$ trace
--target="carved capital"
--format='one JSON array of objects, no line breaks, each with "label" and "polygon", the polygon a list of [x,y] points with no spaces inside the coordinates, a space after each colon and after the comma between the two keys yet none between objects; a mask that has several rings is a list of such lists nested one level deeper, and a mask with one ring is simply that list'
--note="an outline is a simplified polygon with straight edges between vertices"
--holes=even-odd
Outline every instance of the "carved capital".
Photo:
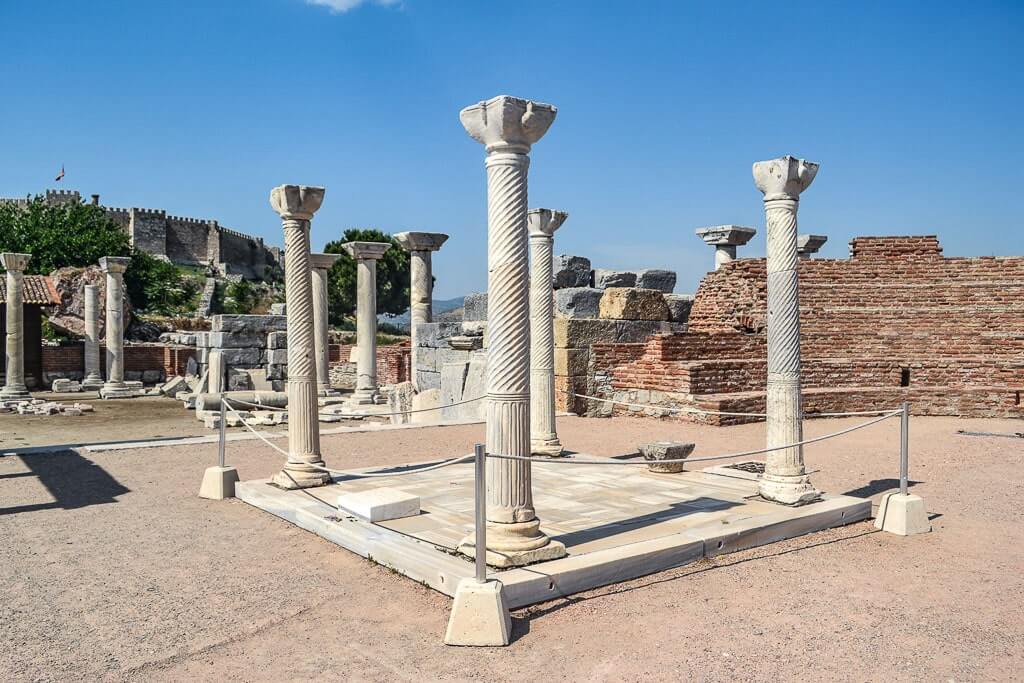
[{"label": "carved capital", "polygon": [[127,268],[131,261],[131,259],[127,257],[102,257],[99,261],[99,265],[102,271],[106,273],[123,274]]},{"label": "carved capital", "polygon": [[447,234],[442,233],[420,232],[400,232],[393,236],[404,249],[411,252],[416,251],[438,251],[449,238]]},{"label": "carved capital", "polygon": [[313,215],[321,206],[325,191],[323,187],[292,185],[282,185],[272,189],[270,196],[270,204],[274,211],[283,219],[311,220]]},{"label": "carved capital", "polygon": [[27,267],[32,255],[30,254],[5,252],[0,254],[0,259],[6,271],[19,272],[23,272]]},{"label": "carved capital", "polygon": [[558,110],[553,105],[502,95],[466,108],[460,112],[460,120],[471,137],[485,145],[488,153],[496,151],[506,151],[522,154],[528,153],[532,145],[541,139],[553,122]]},{"label": "carved capital", "polygon": [[345,243],[341,245],[346,251],[351,256],[358,261],[365,260],[379,260],[391,247],[391,243],[373,242],[356,241]]},{"label": "carved capital", "polygon": [[714,246],[736,246],[745,245],[756,233],[756,229],[749,227],[734,225],[720,225],[716,226],[698,228],[695,232],[706,244]]},{"label": "carved capital", "polygon": [[539,208],[529,210],[527,216],[527,223],[530,236],[544,236],[551,237],[556,230],[564,223],[568,216],[567,212],[549,209]]},{"label": "carved capital", "polygon": [[317,253],[310,253],[310,267],[315,270],[329,270],[337,260],[341,258],[341,254]]},{"label": "carved capital", "polygon": [[781,158],[753,163],[753,175],[756,187],[763,193],[766,201],[776,199],[789,199],[798,200],[800,195],[811,183],[815,177],[819,167],[818,163],[808,161],[787,155]]},{"label": "carved capital", "polygon": [[824,235],[803,234],[797,236],[797,252],[800,257],[809,258],[812,254],[817,253],[826,242],[828,238]]}]

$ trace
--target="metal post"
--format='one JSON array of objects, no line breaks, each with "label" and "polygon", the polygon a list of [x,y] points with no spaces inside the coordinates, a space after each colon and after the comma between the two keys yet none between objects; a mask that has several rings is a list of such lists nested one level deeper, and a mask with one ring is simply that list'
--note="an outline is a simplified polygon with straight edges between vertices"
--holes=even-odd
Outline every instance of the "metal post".
[{"label": "metal post", "polygon": [[476,444],[474,449],[475,457],[475,555],[476,581],[485,584],[487,576],[486,553],[486,461],[485,448],[483,444]]},{"label": "metal post", "polygon": [[219,434],[218,463],[219,467],[224,468],[225,466],[226,428],[226,400],[221,393],[219,405]]},{"label": "metal post", "polygon": [[900,494],[904,496],[908,494],[909,444],[909,410],[910,404],[904,401],[901,405],[901,432],[900,455]]}]

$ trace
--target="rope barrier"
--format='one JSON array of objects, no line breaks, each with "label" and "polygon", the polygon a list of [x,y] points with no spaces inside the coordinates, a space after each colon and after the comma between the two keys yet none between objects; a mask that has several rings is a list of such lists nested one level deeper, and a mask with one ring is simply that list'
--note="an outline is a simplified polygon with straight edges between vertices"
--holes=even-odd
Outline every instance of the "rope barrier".
[{"label": "rope barrier", "polygon": [[[385,413],[367,413],[364,417],[385,417],[427,412],[442,410],[448,408],[460,406],[482,400],[485,396],[481,396],[476,398],[444,405],[440,406]],[[229,400],[241,405],[245,405],[265,410],[286,412],[288,408],[265,406],[264,405],[235,398]],[[318,413],[318,416],[340,417],[333,413]],[[222,399],[226,401],[230,399]]]}]

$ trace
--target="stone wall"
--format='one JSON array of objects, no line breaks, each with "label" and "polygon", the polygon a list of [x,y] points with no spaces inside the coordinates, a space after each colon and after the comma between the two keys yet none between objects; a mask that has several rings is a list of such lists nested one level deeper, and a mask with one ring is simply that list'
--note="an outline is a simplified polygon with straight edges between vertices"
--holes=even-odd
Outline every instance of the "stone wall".
[{"label": "stone wall", "polygon": [[[378,383],[383,386],[411,380],[411,347],[406,343],[398,345],[378,346],[376,355]],[[348,360],[353,357],[354,345],[348,344],[330,344],[329,349],[331,387],[343,389],[354,389],[356,377],[356,362]]]},{"label": "stone wall", "polygon": [[[889,407],[908,399],[918,414],[1022,417],[1021,393],[1024,389],[1024,257],[944,258],[936,237],[858,237],[851,242],[851,258],[800,260],[801,334],[805,407],[807,413]],[[739,412],[763,410],[766,375],[765,336],[765,260],[741,258],[706,276],[698,289],[686,333],[655,338],[643,344],[600,343],[592,348],[592,371],[598,395],[624,401],[665,406],[691,406]],[[584,406],[589,414],[609,414],[608,404]]]}]

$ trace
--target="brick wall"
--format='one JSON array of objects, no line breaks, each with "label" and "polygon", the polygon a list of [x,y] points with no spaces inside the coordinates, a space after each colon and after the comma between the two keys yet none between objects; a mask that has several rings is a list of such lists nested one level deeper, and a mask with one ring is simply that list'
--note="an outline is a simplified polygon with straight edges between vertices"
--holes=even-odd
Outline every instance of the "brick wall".
[{"label": "brick wall", "polygon": [[[382,385],[411,381],[411,349],[408,343],[394,345],[378,346],[376,353],[377,363],[378,383]],[[332,380],[336,385],[349,388],[354,387],[355,375],[355,362],[349,361],[354,345],[348,344],[331,344],[329,348],[329,358]]]},{"label": "brick wall", "polygon": [[[150,382],[160,381],[171,376],[185,374],[189,358],[195,355],[194,347],[153,344],[144,345],[128,345],[124,347],[124,354],[126,379],[144,379]],[[71,343],[58,346],[42,346],[42,368],[44,384],[49,385],[54,379],[61,378],[82,379],[84,370],[84,343]],[[101,373],[105,375],[105,345],[100,345]]]},{"label": "brick wall", "polygon": [[[859,237],[851,241],[851,259],[816,259],[799,261],[803,375],[809,410],[854,410],[879,398],[889,405],[905,396],[913,399],[916,411],[940,414],[1024,416],[1019,397],[1024,387],[1024,257],[944,258],[935,236],[917,237]],[[765,259],[740,259],[706,276],[697,291],[687,333],[658,336],[639,344],[598,343],[591,348],[594,390],[603,396],[670,404],[746,406],[761,403],[766,379],[766,350],[763,324],[766,308]],[[590,404],[590,413],[608,413],[606,408]]]}]

